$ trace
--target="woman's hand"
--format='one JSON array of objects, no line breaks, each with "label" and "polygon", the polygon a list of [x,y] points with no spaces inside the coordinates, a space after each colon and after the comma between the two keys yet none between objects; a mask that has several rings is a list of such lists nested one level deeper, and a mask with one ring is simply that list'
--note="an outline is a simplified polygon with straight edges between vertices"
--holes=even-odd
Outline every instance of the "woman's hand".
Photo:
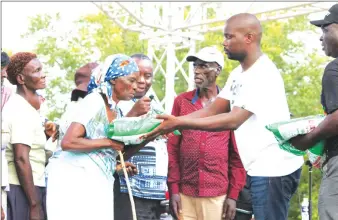
[{"label": "woman's hand", "polygon": [[123,142],[121,142],[110,139],[106,138],[108,139],[106,139],[109,144],[107,146],[111,147],[113,150],[122,151],[124,150],[124,146],[125,146]]},{"label": "woman's hand", "polygon": [[48,137],[52,137],[52,141],[54,142],[57,138],[58,140],[59,132],[59,126],[55,123],[51,121],[47,121],[45,124],[45,132]]}]

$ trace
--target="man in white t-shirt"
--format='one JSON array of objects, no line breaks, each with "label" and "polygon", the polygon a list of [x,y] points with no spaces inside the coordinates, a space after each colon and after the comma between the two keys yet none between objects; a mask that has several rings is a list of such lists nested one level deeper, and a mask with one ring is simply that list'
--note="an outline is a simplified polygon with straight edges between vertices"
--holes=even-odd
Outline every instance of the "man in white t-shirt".
[{"label": "man in white t-shirt", "polygon": [[223,43],[224,50],[229,59],[236,60],[242,64],[231,72],[226,84],[216,100],[208,107],[189,115],[180,117],[168,116],[157,116],[165,120],[162,125],[145,137],[151,139],[160,134],[168,133],[176,129],[190,129],[211,131],[234,130],[240,156],[247,173],[247,184],[251,192],[254,215],[256,220],[287,220],[289,203],[298,186],[303,162],[303,158],[281,150],[273,135],[264,126],[280,121],[288,120],[290,116],[283,81],[279,71],[273,62],[266,55],[261,52],[260,44],[262,35],[262,28],[260,23],[254,15],[245,13],[234,15],[226,21],[224,32],[225,39]]}]

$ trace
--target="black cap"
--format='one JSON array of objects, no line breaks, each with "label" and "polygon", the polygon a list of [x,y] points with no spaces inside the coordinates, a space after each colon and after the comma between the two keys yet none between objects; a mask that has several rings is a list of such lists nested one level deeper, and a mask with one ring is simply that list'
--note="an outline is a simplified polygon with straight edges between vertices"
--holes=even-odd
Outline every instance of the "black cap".
[{"label": "black cap", "polygon": [[1,67],[4,67],[8,65],[10,61],[10,59],[6,52],[1,52]]},{"label": "black cap", "polygon": [[329,13],[323,18],[325,19],[320,20],[310,21],[310,23],[318,27],[321,27],[323,25],[328,25],[333,23],[337,23],[338,25],[338,4],[335,4],[329,9]]}]

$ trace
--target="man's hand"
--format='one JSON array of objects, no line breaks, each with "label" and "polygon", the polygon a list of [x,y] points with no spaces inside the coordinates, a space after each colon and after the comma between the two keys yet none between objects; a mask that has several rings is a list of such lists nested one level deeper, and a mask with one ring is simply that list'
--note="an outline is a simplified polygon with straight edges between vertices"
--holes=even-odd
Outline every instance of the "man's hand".
[{"label": "man's hand", "polygon": [[45,131],[46,135],[53,138],[52,140],[53,142],[58,138],[59,134],[59,126],[53,122],[51,121],[47,121],[45,124]]},{"label": "man's hand", "polygon": [[29,220],[44,220],[43,216],[44,216],[41,205],[33,205],[35,206],[31,206],[30,209],[30,215]]},{"label": "man's hand", "polygon": [[157,137],[161,135],[164,135],[170,133],[179,127],[179,126],[181,122],[179,119],[179,117],[176,117],[172,115],[157,115],[157,117],[155,118],[159,119],[164,120],[160,125],[151,132],[150,132],[142,137],[146,140],[153,140]]},{"label": "man's hand", "polygon": [[235,218],[236,212],[236,201],[232,199],[228,198],[226,198],[225,202],[224,200],[223,210],[222,219],[227,220],[233,220]]},{"label": "man's hand", "polygon": [[180,220],[180,213],[182,212],[182,208],[180,196],[179,194],[173,194],[170,199],[170,205],[172,209],[173,214],[176,219]]},{"label": "man's hand", "polygon": [[137,117],[146,114],[150,110],[150,106],[151,100],[149,97],[144,96],[135,103],[132,108],[127,115],[127,117]]},{"label": "man's hand", "polygon": [[[125,162],[126,169],[129,176],[132,176],[137,174],[138,172],[136,167],[133,163],[127,162]],[[116,167],[116,171],[119,175],[123,175],[123,171],[122,164],[117,164]]]},{"label": "man's hand", "polygon": [[308,135],[299,135],[295,137],[290,139],[289,141],[296,149],[304,151],[312,147],[315,143],[311,143],[313,142],[310,140]]}]

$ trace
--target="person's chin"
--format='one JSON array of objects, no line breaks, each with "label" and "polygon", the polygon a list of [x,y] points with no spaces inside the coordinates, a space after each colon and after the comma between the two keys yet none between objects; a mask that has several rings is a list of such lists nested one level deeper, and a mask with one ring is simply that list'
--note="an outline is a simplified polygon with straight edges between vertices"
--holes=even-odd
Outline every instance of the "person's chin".
[{"label": "person's chin", "polygon": [[37,89],[37,90],[41,90],[46,88],[46,84],[41,84]]},{"label": "person's chin", "polygon": [[236,59],[230,54],[226,54],[228,59],[233,60],[238,60]]},{"label": "person's chin", "polygon": [[128,97],[128,101],[129,100],[133,99],[135,96],[134,94],[129,94],[131,95],[128,95],[127,99]]},{"label": "person's chin", "polygon": [[143,98],[141,97],[145,96],[146,93],[144,91],[142,92],[136,92],[134,96],[136,98]]}]

